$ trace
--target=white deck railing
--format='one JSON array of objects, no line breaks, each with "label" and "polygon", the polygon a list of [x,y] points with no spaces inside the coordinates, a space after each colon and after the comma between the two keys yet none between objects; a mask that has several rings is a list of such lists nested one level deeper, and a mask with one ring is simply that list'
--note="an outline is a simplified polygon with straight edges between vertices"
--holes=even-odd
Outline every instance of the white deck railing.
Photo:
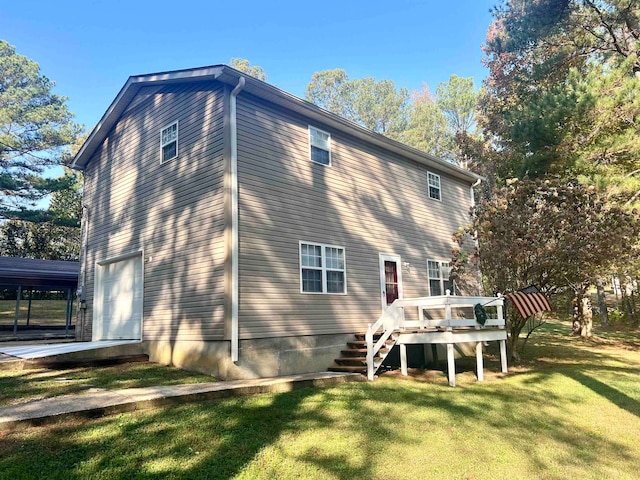
[{"label": "white deck railing", "polygon": [[[387,345],[387,341],[395,331],[399,329],[404,323],[404,306],[401,304],[402,300],[397,299],[390,305],[385,310],[379,318],[373,325],[369,325],[365,337],[367,348],[367,354],[366,358],[367,368],[367,376],[369,380],[373,381],[375,373],[383,361],[381,359],[376,365],[375,358],[382,347]],[[375,335],[381,330],[383,331],[375,344],[373,343]]]},{"label": "white deck railing", "polygon": [[[477,339],[482,340],[481,330],[505,329],[505,323],[503,312],[504,299],[500,294],[496,297],[443,295],[408,299],[397,299],[385,310],[376,322],[368,327],[365,338],[367,346],[367,375],[369,380],[373,380],[375,373],[382,363],[382,360],[376,361],[376,355],[385,346],[392,347],[386,343],[395,332],[401,335],[403,331],[411,331],[416,333],[431,331],[438,329],[447,332],[472,328],[480,331]],[[496,307],[496,315],[487,319],[484,325],[479,324],[475,318],[453,317],[453,309],[472,308],[478,304],[487,307]],[[432,319],[425,315],[425,310],[444,310],[444,318]],[[417,320],[407,320],[405,313],[409,309],[417,309]],[[429,337],[430,340],[423,343],[450,343],[451,340],[441,342]],[[374,339],[377,334],[381,335],[374,344]],[[501,342],[501,358],[503,351],[504,346]],[[506,356],[502,366],[505,371]],[[452,337],[448,334],[447,339]]]}]

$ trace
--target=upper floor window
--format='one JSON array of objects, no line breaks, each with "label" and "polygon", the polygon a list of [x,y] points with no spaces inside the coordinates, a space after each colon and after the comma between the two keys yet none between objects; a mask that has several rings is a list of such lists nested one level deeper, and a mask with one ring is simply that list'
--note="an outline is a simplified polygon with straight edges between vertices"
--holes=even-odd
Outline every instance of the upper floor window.
[{"label": "upper floor window", "polygon": [[312,161],[320,164],[327,165],[331,165],[331,138],[330,134],[309,125],[310,153],[310,157]]},{"label": "upper floor window", "polygon": [[313,293],[346,294],[346,277],[345,250],[343,247],[319,244],[300,242],[300,261],[301,293]]},{"label": "upper floor window", "polygon": [[178,147],[178,121],[161,130],[161,162],[163,163],[177,157]]},{"label": "upper floor window", "polygon": [[450,290],[451,294],[455,294],[453,285],[450,279],[451,270],[450,263],[434,260],[427,260],[427,265],[430,296],[445,295],[446,290]]},{"label": "upper floor window", "polygon": [[429,197],[433,199],[441,200],[441,187],[440,176],[436,174],[429,172],[427,174],[428,180]]}]

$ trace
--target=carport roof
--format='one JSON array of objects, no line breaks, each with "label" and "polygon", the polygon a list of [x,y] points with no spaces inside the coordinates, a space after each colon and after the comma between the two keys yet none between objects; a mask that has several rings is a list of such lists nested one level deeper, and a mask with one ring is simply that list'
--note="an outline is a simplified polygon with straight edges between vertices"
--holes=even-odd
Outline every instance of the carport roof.
[{"label": "carport roof", "polygon": [[16,286],[20,285],[26,287],[76,287],[78,282],[79,266],[79,262],[32,259],[9,257],[0,257],[0,286]]}]

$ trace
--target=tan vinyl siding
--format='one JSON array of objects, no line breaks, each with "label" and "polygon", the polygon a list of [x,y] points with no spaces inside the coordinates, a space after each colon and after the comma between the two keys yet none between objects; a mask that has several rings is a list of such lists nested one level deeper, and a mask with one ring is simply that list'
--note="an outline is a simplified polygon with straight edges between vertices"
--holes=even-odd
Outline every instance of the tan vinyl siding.
[{"label": "tan vinyl siding", "polygon": [[[331,167],[315,164],[309,158],[308,121],[302,117],[287,113],[242,92],[238,98],[238,115],[240,280],[239,319],[241,338],[344,333],[361,331],[378,318],[381,308],[379,253],[397,254],[410,264],[410,271],[403,271],[404,298],[428,295],[427,259],[449,260],[451,254],[451,235],[467,222],[470,203],[470,185],[444,173],[371,146],[321,124],[310,124],[331,134]],[[345,247],[347,295],[300,294],[299,240]],[[428,195],[427,170],[440,175],[442,201],[430,199]]]},{"label": "tan vinyl siding", "polygon": [[[144,287],[143,340],[175,339],[179,340],[220,339],[224,337],[224,297],[223,138],[223,86],[213,83],[188,83],[158,88],[146,88],[136,97],[88,164],[85,173],[85,202],[90,208],[87,282],[88,304],[86,325],[90,327],[91,319],[95,262],[142,249],[147,260],[144,266]],[[179,121],[178,158],[160,164],[160,130],[175,121]],[[86,328],[84,338],[91,338],[90,328]]]}]

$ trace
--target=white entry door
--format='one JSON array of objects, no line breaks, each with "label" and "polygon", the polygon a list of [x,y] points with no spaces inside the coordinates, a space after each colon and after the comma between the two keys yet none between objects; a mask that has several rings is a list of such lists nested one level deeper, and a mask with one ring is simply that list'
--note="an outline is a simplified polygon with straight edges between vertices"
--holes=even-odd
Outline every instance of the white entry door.
[{"label": "white entry door", "polygon": [[379,256],[382,312],[397,299],[402,299],[403,297],[401,258],[399,255],[391,254],[386,254],[380,253]]},{"label": "white entry door", "polygon": [[140,340],[142,328],[143,292],[143,269],[142,254],[126,258],[97,264],[96,266],[93,331],[92,340]]}]

